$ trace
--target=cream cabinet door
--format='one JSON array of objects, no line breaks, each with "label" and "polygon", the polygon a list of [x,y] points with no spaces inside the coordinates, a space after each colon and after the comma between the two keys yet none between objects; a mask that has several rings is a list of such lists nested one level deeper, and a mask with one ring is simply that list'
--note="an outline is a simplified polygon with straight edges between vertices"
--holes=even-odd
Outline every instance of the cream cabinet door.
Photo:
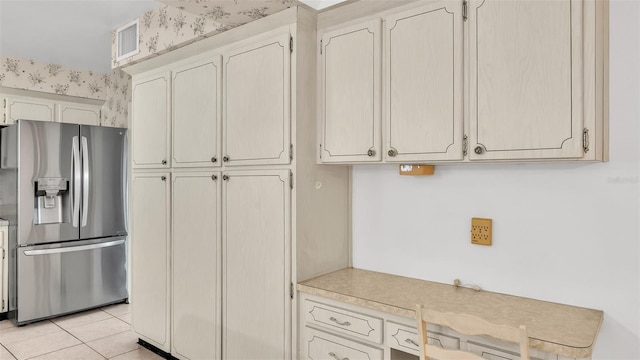
[{"label": "cream cabinet door", "polygon": [[583,101],[582,0],[539,1],[471,0],[469,4],[469,91],[470,111],[469,156],[471,160],[506,159],[580,158],[584,155],[582,139],[583,127]]},{"label": "cream cabinet door", "polygon": [[220,56],[216,56],[172,70],[172,99],[173,103],[172,132],[172,167],[186,167],[219,166],[221,162],[220,156],[221,92],[221,77],[222,71]]},{"label": "cream cabinet door", "polygon": [[381,151],[381,34],[381,19],[376,19],[371,21],[322,34],[321,39],[321,54],[319,74],[320,98],[320,117],[321,129],[320,158],[323,163],[356,162],[378,161],[382,160]]},{"label": "cream cabinet door", "polygon": [[170,236],[169,227],[170,223],[169,172],[155,173],[134,174],[132,182],[132,211],[131,216],[133,220],[131,236],[132,250],[132,326],[134,330],[142,339],[167,352],[170,351],[169,303],[170,293]]},{"label": "cream cabinet door", "polygon": [[8,226],[2,225],[0,227],[0,295],[1,299],[0,308],[0,312],[8,312],[8,258],[9,253],[8,244]]},{"label": "cream cabinet door", "polygon": [[3,117],[3,122],[5,125],[14,124],[17,120],[21,119],[43,121],[47,121],[51,122],[55,120],[55,102],[51,101],[27,97],[13,96],[4,98],[4,107],[5,113]]},{"label": "cream cabinet door", "polygon": [[132,168],[169,168],[170,138],[170,119],[169,115],[170,77],[169,72],[163,72],[144,77],[133,79],[132,88]]},{"label": "cream cabinet door", "polygon": [[290,205],[291,195],[289,171],[274,170],[225,172],[223,176],[223,298],[223,325],[223,359],[249,360],[258,359],[291,359],[291,309],[290,289],[291,279],[291,234]]},{"label": "cream cabinet door", "polygon": [[220,174],[212,172],[188,173],[174,172],[172,180],[172,302],[172,333],[171,340],[172,354],[182,359],[221,359],[220,350],[221,326],[220,322],[221,300],[221,287],[220,196],[221,181]]},{"label": "cream cabinet door", "polygon": [[100,114],[101,110],[100,106],[69,103],[59,103],[58,108],[58,122],[87,125],[94,125],[96,126],[100,125]]},{"label": "cream cabinet door", "polygon": [[462,1],[441,1],[419,8],[391,15],[385,18],[384,44],[385,68],[384,84],[385,108],[384,120],[385,126],[385,160],[391,162],[425,161],[436,160],[461,160],[463,155],[463,26]]},{"label": "cream cabinet door", "polygon": [[223,57],[224,84],[223,151],[223,160],[229,165],[288,164],[290,160],[290,35],[286,33],[270,39],[262,41],[225,53]]}]

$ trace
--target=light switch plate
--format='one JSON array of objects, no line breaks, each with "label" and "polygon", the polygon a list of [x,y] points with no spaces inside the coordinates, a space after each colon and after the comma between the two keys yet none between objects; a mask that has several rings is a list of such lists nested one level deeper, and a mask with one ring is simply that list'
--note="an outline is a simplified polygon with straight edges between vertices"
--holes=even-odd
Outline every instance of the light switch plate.
[{"label": "light switch plate", "polygon": [[472,218],[471,227],[471,244],[485,245],[489,246],[492,245],[492,219],[482,218]]}]

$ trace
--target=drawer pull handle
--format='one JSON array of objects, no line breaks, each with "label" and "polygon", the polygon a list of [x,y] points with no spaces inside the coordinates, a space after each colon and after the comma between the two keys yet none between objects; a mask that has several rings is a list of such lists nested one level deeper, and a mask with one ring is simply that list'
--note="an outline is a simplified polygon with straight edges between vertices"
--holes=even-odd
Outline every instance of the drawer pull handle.
[{"label": "drawer pull handle", "polygon": [[417,347],[419,347],[419,344],[418,344],[413,340],[409,338],[407,338],[406,340],[405,338],[405,343],[407,343],[413,345]]},{"label": "drawer pull handle", "polygon": [[351,323],[347,321],[343,322],[338,321],[335,317],[330,317],[329,321],[330,320],[341,326],[350,326],[351,324]]},{"label": "drawer pull handle", "polygon": [[335,353],[331,352],[329,352],[329,356],[330,356],[337,360],[349,360],[349,358],[347,357],[340,359]]}]

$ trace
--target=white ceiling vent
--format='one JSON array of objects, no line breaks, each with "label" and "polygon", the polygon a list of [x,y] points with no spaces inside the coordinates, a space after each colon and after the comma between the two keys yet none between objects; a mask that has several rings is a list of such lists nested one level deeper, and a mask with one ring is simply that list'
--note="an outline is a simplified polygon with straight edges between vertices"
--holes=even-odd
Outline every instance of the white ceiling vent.
[{"label": "white ceiling vent", "polygon": [[137,19],[121,27],[116,30],[117,48],[116,61],[120,61],[136,54],[139,52],[139,19]]}]

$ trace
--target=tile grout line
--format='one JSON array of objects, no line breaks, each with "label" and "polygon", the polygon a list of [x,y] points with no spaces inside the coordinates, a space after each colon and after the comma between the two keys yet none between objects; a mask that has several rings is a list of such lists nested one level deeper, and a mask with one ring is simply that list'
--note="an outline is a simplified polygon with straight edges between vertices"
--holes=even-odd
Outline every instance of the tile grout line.
[{"label": "tile grout line", "polygon": [[[64,331],[66,332],[73,337],[79,341],[80,341],[80,343],[86,346],[97,353],[100,356],[104,359],[108,359],[102,355],[102,354],[98,352],[83,341],[72,334],[65,329]],[[76,346],[78,345],[73,345]]]},{"label": "tile grout line", "polygon": [[[104,359],[108,359],[106,357],[92,348],[86,343],[64,328],[57,323],[51,320],[46,320],[53,324],[61,330],[81,343],[59,349],[45,353],[33,356],[29,358],[25,359],[26,360],[32,359],[37,357],[42,356],[73,347],[80,345],[85,345],[93,351],[95,351],[98,355]],[[96,323],[100,321],[108,320],[110,319],[105,319],[101,320],[98,320],[84,325],[76,326],[77,327],[83,326]],[[101,309],[98,309],[103,312],[109,315],[113,318],[114,316]],[[12,354],[16,359],[18,358]],[[74,328],[69,328],[72,329]]]},{"label": "tile grout line", "polygon": [[[63,348],[36,355],[23,359],[26,360],[31,359],[58,351],[70,348],[81,344],[76,344],[74,345],[68,346]],[[22,340],[15,342],[29,341],[29,340],[54,334],[61,332],[67,332],[63,329],[60,330],[62,331],[58,331],[46,334],[36,336],[28,339]],[[24,360],[22,359],[18,359],[18,356],[17,356],[10,351],[3,345],[2,345],[15,359],[20,360]],[[76,338],[76,340],[80,341],[80,340]],[[73,337],[73,335],[69,334],[70,335]]]},{"label": "tile grout line", "polygon": [[[101,321],[110,319],[108,318],[104,319],[101,319],[90,322],[85,324],[79,325],[69,328],[70,329],[71,329],[87,325],[95,323]],[[50,320],[49,320],[57,326],[63,329],[63,330],[67,330],[63,328],[59,324],[53,321],[54,320],[59,320],[59,318],[55,318]],[[114,316],[107,312],[99,308],[96,310],[101,310],[99,311],[103,312],[113,318]],[[80,313],[75,313],[79,315],[78,317],[83,317],[82,312]]]},{"label": "tile grout line", "polygon": [[110,360],[108,359],[113,359],[113,358],[127,354],[137,351],[138,351],[143,347],[140,347],[134,350],[129,351],[119,355],[117,355],[114,357],[107,359]]},{"label": "tile grout line", "polygon": [[[101,353],[96,349],[89,345],[89,342],[91,342],[101,340],[111,336],[114,336],[131,330],[130,329],[124,331],[113,334],[103,337],[91,340],[92,341],[87,342],[85,342],[67,331],[69,334],[78,340],[82,342],[81,343],[85,345],[104,359],[109,359]],[[104,321],[112,319],[117,319],[124,322],[125,323],[130,326],[131,325],[127,323],[120,319],[116,316],[102,309],[98,309],[101,311],[105,313],[111,317],[109,318],[95,321],[87,324],[81,325],[82,326],[93,324],[102,321]],[[119,354],[115,356],[118,356],[123,354]]]},{"label": "tile grout line", "polygon": [[[52,351],[45,353],[33,356],[29,358],[28,358],[24,360],[32,359],[36,357],[42,356],[59,351],[83,344],[83,342],[65,329],[56,323],[50,320],[47,320],[50,322],[60,329],[62,331],[66,333],[74,338],[79,341],[80,341],[80,344],[77,344],[63,348]],[[17,359],[16,355],[14,357]]]},{"label": "tile grout line", "polygon": [[[60,351],[74,347],[84,344],[85,343],[79,343],[81,344],[77,344],[59,349],[45,353],[36,355],[28,358],[23,359],[25,360],[33,359],[35,358],[43,356]],[[20,360],[19,358],[18,360]]]},{"label": "tile grout line", "polygon": [[[31,339],[37,338],[49,335],[60,332],[65,330],[61,328],[56,324],[49,320],[45,320],[41,322],[44,323],[48,322],[54,325],[59,328],[59,329],[60,330],[51,332],[45,333],[40,334],[23,339],[22,338],[18,340],[12,341],[9,343],[3,342],[5,343],[0,343],[4,348],[8,350],[7,346],[27,341]],[[21,328],[16,326],[15,328],[19,329]]]},{"label": "tile grout line", "polygon": [[[108,337],[115,336],[132,330],[128,329],[130,330],[127,330],[114,334],[98,339],[92,340],[90,341],[92,342],[104,339]],[[89,343],[83,343],[96,352],[101,356],[106,359],[109,359],[101,353],[96,349],[95,349],[88,344]],[[127,352],[120,354],[114,356],[119,356],[127,353],[129,352]],[[136,348],[135,350],[131,350],[133,351],[137,350]]]},{"label": "tile grout line", "polygon": [[[88,324],[82,325],[83,326],[94,324],[100,322],[109,320],[116,319],[126,324],[130,327],[131,327],[131,325],[116,317],[112,317],[111,319],[105,319],[96,321]],[[116,335],[130,330],[130,329],[122,331],[116,333],[105,336],[98,338],[90,340],[89,342],[100,340],[106,338],[110,336]],[[84,343],[86,343],[85,342],[79,339],[77,340],[79,340]],[[80,327],[79,325],[78,327],[74,327],[76,328]],[[70,329],[71,330],[74,328]]]},{"label": "tile grout line", "polygon": [[0,346],[2,346],[14,359],[18,359],[17,358],[11,351],[2,344],[0,344]]},{"label": "tile grout line", "polygon": [[[59,330],[49,333],[36,336],[31,338],[36,338],[61,332],[62,331],[80,343],[29,357],[24,359],[20,359],[12,352],[4,344],[0,343],[4,350],[16,359],[21,360],[26,360],[48,355],[57,352],[82,345],[84,345],[92,351],[98,354],[101,359],[112,359],[113,357],[108,358],[87,343],[105,339],[109,337],[116,336],[132,330],[130,323],[121,318],[130,315],[131,311],[116,315],[113,314],[101,308],[97,308],[102,312],[108,316],[108,318],[99,320],[76,326],[67,329],[51,319],[45,320],[54,325]],[[122,331],[85,342],[77,336],[70,332],[74,329],[84,326],[95,324],[102,321],[113,320],[111,319],[116,319],[130,327],[126,330]],[[136,349],[131,350],[120,354],[115,355],[115,357],[121,356],[135,351],[139,351],[140,347],[136,345]],[[17,342],[23,341],[22,339]]]}]

